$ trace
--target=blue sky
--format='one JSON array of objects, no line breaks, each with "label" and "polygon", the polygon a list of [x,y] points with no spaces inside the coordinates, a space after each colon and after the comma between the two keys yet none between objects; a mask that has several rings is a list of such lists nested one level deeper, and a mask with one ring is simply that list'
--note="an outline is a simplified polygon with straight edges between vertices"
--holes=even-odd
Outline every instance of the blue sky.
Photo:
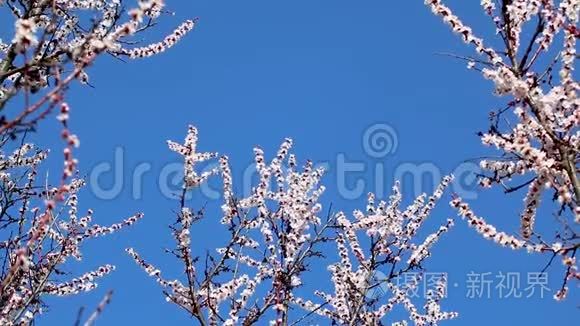
[{"label": "blue sky", "polygon": [[[252,148],[259,144],[271,156],[285,137],[293,137],[298,158],[329,163],[330,170],[324,182],[328,189],[321,202],[347,212],[365,206],[365,198],[345,199],[337,189],[336,164],[340,157],[367,165],[366,171],[349,175],[347,181],[351,187],[358,180],[366,180],[365,192],[375,190],[375,166],[383,164],[385,189],[391,187],[396,169],[405,164],[431,164],[444,174],[457,170],[465,160],[486,154],[475,132],[486,129],[488,111],[503,102],[491,96],[491,85],[475,72],[466,70],[464,63],[435,53],[472,54],[421,1],[366,1],[357,3],[342,0],[292,1],[166,1],[176,16],[169,16],[142,41],[156,41],[186,18],[199,17],[199,27],[172,50],[153,58],[126,63],[103,57],[91,71],[92,88],[74,88],[68,98],[72,111],[71,126],[82,140],[78,152],[81,174],[89,174],[101,163],[115,163],[115,151],[121,147],[123,155],[122,174],[105,174],[100,181],[103,188],[122,181],[121,192],[111,200],[102,200],[90,187],[81,195],[80,208],[94,208],[97,223],[108,224],[142,210],[146,218],[129,230],[86,244],[84,264],[70,268],[77,273],[101,263],[117,264],[117,272],[101,281],[99,289],[81,297],[50,300],[52,312],[40,319],[39,325],[72,325],[78,307],[93,308],[108,289],[115,289],[113,301],[99,320],[100,325],[142,324],[185,324],[193,321],[176,307],[166,303],[156,283],[142,272],[124,252],[124,247],[134,247],[147,259],[158,264],[169,278],[183,277],[178,263],[162,252],[173,243],[166,225],[171,224],[177,203],[163,195],[157,180],[164,167],[180,160],[167,149],[165,139],[182,140],[190,123],[200,129],[200,149],[229,155],[237,185],[241,182],[244,170],[253,159]],[[492,278],[502,272],[520,272],[523,290],[528,272],[540,271],[548,259],[500,248],[478,237],[460,221],[438,244],[427,266],[431,271],[447,272],[452,286],[443,308],[460,312],[461,317],[448,325],[531,325],[566,324],[577,318],[578,294],[574,292],[564,304],[554,303],[551,291],[544,298],[500,299],[492,284],[491,299],[481,298],[467,299],[467,274],[490,272]],[[508,231],[517,231],[523,193],[504,195],[481,193],[472,202],[477,212]],[[390,154],[379,159],[368,155],[361,144],[365,130],[377,124],[386,124],[395,129],[398,147]],[[217,225],[218,216],[210,216],[194,230],[193,249],[200,253],[219,244],[223,235]],[[478,2],[454,1],[448,3],[483,35],[493,35],[493,28],[479,9]],[[51,121],[40,128],[39,144],[54,148],[62,146]],[[427,226],[433,228],[455,214],[448,206],[449,190]],[[144,176],[141,196],[135,199],[132,176],[137,166],[151,166]],[[549,285],[553,290],[561,283],[561,270],[558,263],[549,273]],[[409,179],[402,182],[405,195],[431,188],[415,189]],[[329,279],[322,276],[306,285],[306,289]],[[51,164],[60,168],[60,156],[55,155]],[[204,204],[204,198],[192,201],[192,206]]]}]

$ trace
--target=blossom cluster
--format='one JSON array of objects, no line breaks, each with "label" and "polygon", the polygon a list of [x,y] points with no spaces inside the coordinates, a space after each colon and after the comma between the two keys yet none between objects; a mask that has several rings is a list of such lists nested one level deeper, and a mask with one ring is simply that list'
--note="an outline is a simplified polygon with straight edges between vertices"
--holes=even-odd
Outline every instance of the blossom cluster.
[{"label": "blossom cluster", "polygon": [[[0,1],[1,16],[7,35],[13,33],[11,38],[0,40],[0,108],[3,112],[0,122],[0,228],[2,236],[0,242],[1,258],[5,262],[0,269],[0,325],[22,325],[34,323],[37,317],[47,310],[46,296],[68,296],[95,289],[98,279],[111,273],[116,267],[104,265],[69,280],[65,276],[73,260],[83,260],[82,248],[86,240],[111,234],[132,225],[144,216],[140,212],[118,223],[107,225],[93,223],[94,215],[90,209],[84,214],[79,213],[79,193],[86,182],[78,177],[78,162],[74,152],[80,144],[79,138],[70,127],[71,109],[66,100],[70,85],[75,81],[89,85],[88,69],[99,55],[109,54],[116,57],[136,58],[135,53],[143,52],[150,56],[173,46],[194,27],[192,21],[184,22],[162,42],[144,47],[135,40],[155,25],[165,11],[163,0],[137,0],[133,3],[119,0],[37,0],[33,1]],[[59,179],[39,178],[42,163],[48,158],[49,150],[39,150],[30,140],[39,123],[55,115],[62,130],[56,138],[62,140],[63,169]],[[100,313],[96,311],[85,324],[90,326]],[[100,307],[104,307],[111,298],[108,294]],[[134,43],[137,49],[129,48]]]},{"label": "blossom cluster", "polygon": [[[182,23],[162,41],[142,46],[135,38],[154,26],[166,10],[164,0],[136,0],[134,4],[119,0],[39,0],[23,2],[0,2],[0,8],[9,11],[2,17],[12,17],[14,35],[10,43],[0,41],[0,108],[5,106],[10,99],[23,94],[43,93],[36,103],[27,108],[22,114],[7,117],[0,127],[3,132],[16,126],[28,128],[47,116],[53,107],[50,103],[52,97],[76,80],[84,84],[89,84],[88,69],[98,55],[107,53],[116,57],[141,58],[158,54],[173,46],[194,27],[194,20],[188,20]],[[135,43],[135,48],[127,46]]]},{"label": "blossom cluster", "polygon": [[[268,160],[260,147],[254,148],[254,162],[259,178],[248,197],[236,198],[228,157],[223,155],[219,160],[219,171],[212,170],[203,174],[196,173],[199,164],[215,157],[215,153],[197,152],[198,130],[190,125],[184,144],[168,141],[169,149],[183,156],[184,166],[183,190],[176,222],[171,228],[177,246],[170,252],[182,262],[186,280],[169,280],[163,277],[159,268],[143,259],[135,249],[128,247],[127,252],[140,267],[162,287],[167,300],[185,310],[202,324],[246,325],[269,320],[271,325],[285,325],[295,318],[298,322],[302,315],[316,314],[338,324],[354,324],[375,325],[389,318],[388,314],[395,305],[402,305],[409,313],[409,320],[418,325],[436,325],[441,321],[457,317],[456,313],[442,311],[440,307],[441,293],[431,293],[422,311],[406,296],[407,290],[417,286],[418,280],[401,287],[394,280],[407,271],[424,270],[423,261],[431,255],[431,248],[454,223],[450,218],[437,230],[419,242],[417,232],[428,217],[453,177],[446,177],[431,196],[422,195],[406,208],[400,208],[403,198],[397,182],[389,199],[377,202],[374,194],[369,194],[366,213],[356,209],[352,220],[342,212],[322,214],[321,196],[326,188],[321,183],[324,170],[307,161],[300,170],[296,156],[290,152],[294,141],[285,138],[273,159]],[[223,182],[223,202],[219,222],[230,235],[225,246],[203,259],[193,254],[192,224],[201,220],[204,212],[196,212],[185,204],[185,193],[200,185],[214,174],[219,174]],[[319,247],[335,239],[340,262],[327,264],[336,293],[328,294],[317,291],[315,295],[322,298],[324,302],[317,304],[296,294],[296,290],[304,284],[305,272],[313,267],[320,268],[324,260]],[[384,286],[392,292],[392,298],[381,304],[367,294],[378,286]],[[372,281],[371,276],[382,271],[389,277],[378,283]],[[297,309],[305,312],[294,315]]]},{"label": "blossom cluster", "polygon": [[112,233],[132,224],[143,216],[138,214],[120,223],[104,226],[91,223],[93,216],[92,209],[79,216],[78,195],[84,184],[83,179],[69,178],[66,173],[57,186],[37,183],[39,165],[47,158],[47,152],[36,149],[32,144],[25,143],[8,155],[0,152],[0,187],[2,194],[2,210],[0,214],[0,222],[10,233],[0,242],[3,258],[7,263],[3,267],[0,283],[0,294],[2,301],[0,308],[0,325],[11,325],[27,323],[43,312],[44,297],[48,295],[65,296],[72,295],[92,290],[97,286],[96,279],[104,276],[115,270],[113,265],[105,265],[71,280],[61,280],[63,264],[69,264],[71,260],[82,260],[81,248],[85,240]]},{"label": "blossom cluster", "polygon": [[[567,262],[563,285],[556,298],[561,299],[565,297],[568,280],[580,279],[575,262],[569,263],[580,247],[578,231],[580,220],[580,177],[578,173],[580,158],[580,100],[577,95],[580,85],[574,78],[577,39],[580,35],[578,23],[580,3],[574,0],[559,0],[500,1],[501,6],[495,6],[498,2],[487,0],[480,1],[484,11],[490,17],[504,46],[500,48],[490,48],[440,0],[425,0],[426,4],[458,33],[463,40],[473,45],[478,54],[483,54],[483,59],[468,57],[468,67],[480,71],[485,78],[494,83],[496,95],[508,97],[505,107],[491,114],[491,125],[488,131],[480,133],[482,143],[497,150],[501,157],[481,160],[480,164],[485,173],[481,175],[480,185],[485,188],[497,186],[508,194],[527,187],[520,216],[520,235],[512,235],[499,231],[495,227],[476,215],[461,198],[456,198],[450,203],[481,235],[501,245],[517,249],[524,248],[531,252],[548,252],[560,257]],[[559,223],[554,241],[548,240],[537,227],[538,212],[541,202],[547,202],[554,204]]]},{"label": "blossom cluster", "polygon": [[[430,249],[434,244],[453,224],[451,218],[435,232],[430,234],[420,243],[415,243],[416,232],[427,218],[442,195],[446,186],[452,181],[452,177],[445,177],[433,195],[428,198],[424,195],[420,196],[410,205],[402,210],[400,206],[403,198],[398,184],[394,185],[393,192],[388,201],[380,201],[377,205],[374,194],[369,194],[367,212],[354,211],[354,222],[349,221],[344,213],[338,212],[337,217],[338,224],[343,227],[343,232],[335,238],[341,262],[329,266],[335,291],[334,295],[319,291],[315,293],[325,301],[317,305],[309,300],[294,297],[294,302],[310,312],[332,319],[340,324],[354,324],[375,325],[380,323],[397,304],[401,305],[408,311],[410,320],[416,325],[435,325],[444,320],[455,318],[458,313],[441,311],[439,301],[443,297],[442,293],[429,295],[424,312],[420,311],[407,295],[408,291],[416,288],[419,280],[415,279],[401,286],[395,282],[396,277],[413,270],[420,270],[425,259],[430,256]],[[393,296],[383,304],[369,294],[376,287],[387,288]],[[371,242],[366,246],[362,243],[360,233]],[[385,275],[377,280],[375,275]]]}]

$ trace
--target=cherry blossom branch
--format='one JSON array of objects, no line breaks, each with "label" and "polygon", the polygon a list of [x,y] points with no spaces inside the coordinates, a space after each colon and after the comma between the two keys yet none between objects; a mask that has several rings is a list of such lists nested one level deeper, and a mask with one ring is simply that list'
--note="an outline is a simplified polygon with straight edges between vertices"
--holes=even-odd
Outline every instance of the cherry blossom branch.
[{"label": "cherry blossom branch", "polygon": [[[507,108],[494,116],[494,122],[487,133],[480,133],[483,145],[494,146],[501,154],[502,159],[482,160],[480,166],[490,174],[481,174],[480,185],[486,189],[498,184],[511,193],[523,188],[528,188],[524,200],[524,209],[520,215],[521,237],[514,236],[501,232],[471,211],[468,204],[457,198],[450,203],[483,236],[499,244],[538,253],[552,252],[568,262],[574,252],[567,249],[578,247],[577,226],[580,221],[580,179],[579,175],[580,149],[580,101],[577,94],[580,85],[573,77],[576,55],[576,44],[579,34],[578,23],[580,4],[572,0],[509,0],[497,1],[485,0],[481,2],[484,12],[491,17],[498,34],[503,38],[504,48],[492,49],[483,47],[483,41],[439,0],[425,0],[426,4],[458,33],[466,43],[474,45],[477,52],[487,57],[493,65],[483,64],[476,60],[471,61],[469,67],[481,71],[484,77],[495,83],[495,95],[510,97]],[[560,224],[553,241],[546,243],[535,226],[536,215],[544,192],[552,192],[557,215],[563,218],[557,220]],[[574,260],[571,266],[566,265],[565,281],[577,278],[577,266]],[[514,186],[508,186],[517,175],[531,175],[530,181]],[[548,64],[541,68],[539,58],[555,54],[556,59],[548,59]],[[559,67],[559,84],[554,86],[552,72]],[[535,19],[537,23],[529,35],[524,26]],[[530,40],[522,53],[520,47],[521,39]],[[556,297],[561,300],[566,296],[565,285]],[[505,124],[500,124],[499,114],[513,114],[504,118]],[[553,42],[561,35],[563,43],[560,47]]]},{"label": "cherry blossom branch", "polygon": [[[161,285],[167,300],[185,310],[202,325],[252,325],[269,319],[272,325],[289,325],[305,319],[304,315],[295,317],[294,308],[306,309],[306,315],[315,314],[329,319],[334,323],[350,325],[376,324],[385,318],[392,305],[401,304],[410,311],[410,317],[417,325],[436,324],[441,321],[457,317],[455,313],[440,312],[438,300],[427,299],[430,305],[424,313],[419,313],[405,293],[394,284],[396,278],[411,270],[424,270],[422,262],[430,256],[431,247],[453,224],[451,219],[422,241],[415,243],[417,231],[430,214],[453,177],[446,177],[431,196],[421,195],[406,209],[399,209],[402,197],[397,183],[389,200],[375,204],[374,195],[369,194],[366,214],[356,210],[352,222],[343,212],[333,213],[329,208],[325,221],[318,216],[323,209],[319,199],[325,189],[320,183],[323,172],[308,161],[299,171],[295,156],[290,153],[293,144],[291,139],[285,140],[271,161],[267,161],[263,149],[254,148],[256,170],[259,175],[259,182],[248,197],[237,199],[234,194],[231,172],[226,155],[219,158],[219,168],[200,173],[195,170],[199,164],[217,157],[216,153],[197,151],[198,130],[190,125],[184,144],[168,141],[169,148],[184,158],[183,189],[179,198],[180,207],[175,224],[171,228],[177,247],[169,252],[182,262],[187,282],[165,280],[157,268],[144,260],[131,247],[126,250],[134,261]],[[210,177],[220,174],[223,182],[223,199],[221,223],[230,236],[224,247],[217,249],[218,255],[206,254],[205,265],[193,254],[190,230],[194,223],[207,222],[205,209],[195,213],[186,204],[185,197],[188,191],[198,187]],[[336,241],[341,262],[328,265],[336,291],[334,295],[318,293],[324,300],[320,305],[296,296],[296,290],[302,285],[305,272],[311,268],[319,268],[326,259],[319,248],[330,241]],[[387,308],[374,309],[376,300],[368,298],[368,292],[379,285],[392,289],[394,296]],[[372,281],[372,277],[382,269],[389,277],[379,282]],[[371,242],[368,246],[360,241],[359,232]],[[356,260],[359,269],[354,270],[350,258],[351,254]],[[407,265],[396,266],[403,260]]]}]

